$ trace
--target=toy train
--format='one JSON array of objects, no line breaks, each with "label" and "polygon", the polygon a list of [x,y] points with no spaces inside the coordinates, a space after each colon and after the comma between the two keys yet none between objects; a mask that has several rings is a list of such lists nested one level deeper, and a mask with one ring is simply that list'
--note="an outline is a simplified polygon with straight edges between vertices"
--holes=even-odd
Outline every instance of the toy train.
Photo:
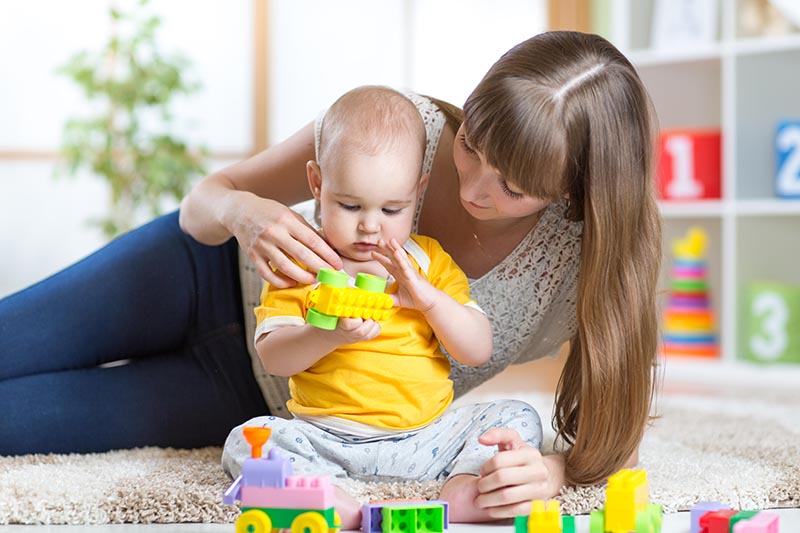
[{"label": "toy train", "polygon": [[[289,529],[294,533],[335,533],[341,529],[341,518],[334,508],[335,489],[329,476],[293,476],[291,463],[274,448],[268,451],[267,457],[262,457],[262,448],[269,438],[271,429],[263,427],[245,427],[243,431],[245,439],[251,447],[251,457],[244,461],[241,473],[223,493],[223,503],[233,505],[238,500],[241,504],[241,513],[235,523],[236,533],[270,533],[274,530]],[[442,501],[410,500],[371,501],[362,507],[362,528],[365,533],[442,533],[449,527],[448,504]]]},{"label": "toy train", "polygon": [[266,458],[262,458],[262,448],[270,436],[270,429],[261,427],[244,427],[244,436],[251,448],[251,457],[245,460],[242,466],[242,472],[224,492],[223,503],[231,505],[240,500],[242,512],[235,524],[236,533],[270,533],[275,529],[291,529],[293,533],[336,533],[341,527],[341,520],[334,508],[334,488],[328,476],[293,476],[290,462],[279,454],[277,449],[271,449]]}]

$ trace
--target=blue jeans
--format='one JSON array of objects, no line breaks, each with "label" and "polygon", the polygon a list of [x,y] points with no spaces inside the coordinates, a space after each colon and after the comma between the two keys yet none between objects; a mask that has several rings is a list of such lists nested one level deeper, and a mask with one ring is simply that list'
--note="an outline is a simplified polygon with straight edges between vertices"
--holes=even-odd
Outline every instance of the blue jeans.
[{"label": "blue jeans", "polygon": [[0,300],[0,455],[39,453],[95,452],[144,446],[165,446],[188,448],[223,444],[230,429],[248,419],[268,411],[253,374],[245,337],[238,272],[237,244],[234,239],[215,247],[202,245],[180,231],[177,213],[172,213],[118,238],[89,257],[31,287]]}]

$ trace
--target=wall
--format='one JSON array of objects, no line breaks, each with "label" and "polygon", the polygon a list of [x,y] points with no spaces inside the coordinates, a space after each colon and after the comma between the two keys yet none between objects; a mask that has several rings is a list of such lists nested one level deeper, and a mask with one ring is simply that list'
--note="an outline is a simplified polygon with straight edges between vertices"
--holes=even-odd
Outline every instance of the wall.
[{"label": "wall", "polygon": [[[269,137],[275,143],[308,122],[345,90],[366,82],[409,88],[460,104],[495,59],[514,44],[546,28],[545,0],[384,0],[270,0],[268,13]],[[0,23],[0,269],[0,297],[20,289],[89,254],[104,242],[98,232],[86,225],[86,220],[105,211],[108,193],[100,180],[85,174],[76,179],[54,178],[62,126],[66,118],[82,116],[90,109],[71,82],[53,71],[78,50],[101,48],[110,31],[106,15],[107,0],[81,0],[80,7],[57,0],[30,0],[5,3]],[[192,61],[192,71],[203,85],[199,93],[176,103],[174,110],[180,126],[175,132],[192,142],[204,143],[217,157],[208,164],[211,171],[231,163],[251,151],[253,120],[253,0],[222,2],[180,0],[150,1],[164,22],[159,34],[165,51],[180,51]],[[118,0],[118,5],[129,5],[132,0]]]}]

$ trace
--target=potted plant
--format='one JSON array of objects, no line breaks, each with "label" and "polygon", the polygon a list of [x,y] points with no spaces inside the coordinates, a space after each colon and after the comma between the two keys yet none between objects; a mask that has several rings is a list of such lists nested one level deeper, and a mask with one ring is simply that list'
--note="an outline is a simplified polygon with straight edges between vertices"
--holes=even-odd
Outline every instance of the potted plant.
[{"label": "potted plant", "polygon": [[158,16],[146,12],[148,0],[139,0],[128,14],[113,6],[109,9],[112,31],[109,40],[99,52],[81,51],[74,56],[59,70],[77,84],[96,110],[91,116],[69,119],[64,126],[62,151],[66,173],[73,176],[81,169],[88,169],[105,180],[110,190],[110,206],[105,216],[92,222],[100,227],[106,236],[111,237],[129,230],[147,218],[159,215],[168,201],[180,201],[195,178],[206,173],[202,163],[207,151],[201,147],[190,149],[185,142],[170,134],[173,117],[170,111],[170,104],[175,96],[191,94],[199,88],[198,84],[187,79],[184,72],[190,62],[178,54],[167,56],[160,53],[156,40],[156,32],[161,22]]}]

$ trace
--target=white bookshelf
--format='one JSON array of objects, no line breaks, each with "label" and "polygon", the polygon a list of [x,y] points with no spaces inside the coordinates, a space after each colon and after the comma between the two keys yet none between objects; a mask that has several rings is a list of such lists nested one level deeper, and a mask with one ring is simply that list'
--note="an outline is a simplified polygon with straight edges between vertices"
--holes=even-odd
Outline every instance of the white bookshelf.
[{"label": "white bookshelf", "polygon": [[800,285],[800,200],[780,200],[774,193],[775,158],[774,139],[776,122],[781,119],[800,119],[800,34],[741,38],[737,35],[739,0],[718,0],[717,36],[713,42],[684,49],[655,50],[650,45],[655,0],[610,0],[611,24],[607,35],[635,64],[655,103],[662,129],[685,128],[720,128],[722,132],[722,199],[716,200],[660,203],[664,222],[664,263],[661,286],[666,290],[671,259],[670,242],[694,225],[701,225],[709,232],[709,279],[721,344],[722,360],[704,361],[669,360],[667,375],[683,381],[706,380],[720,372],[739,382],[752,380],[800,384],[800,365],[757,366],[740,361],[744,342],[745,293],[750,282],[764,280]]}]

